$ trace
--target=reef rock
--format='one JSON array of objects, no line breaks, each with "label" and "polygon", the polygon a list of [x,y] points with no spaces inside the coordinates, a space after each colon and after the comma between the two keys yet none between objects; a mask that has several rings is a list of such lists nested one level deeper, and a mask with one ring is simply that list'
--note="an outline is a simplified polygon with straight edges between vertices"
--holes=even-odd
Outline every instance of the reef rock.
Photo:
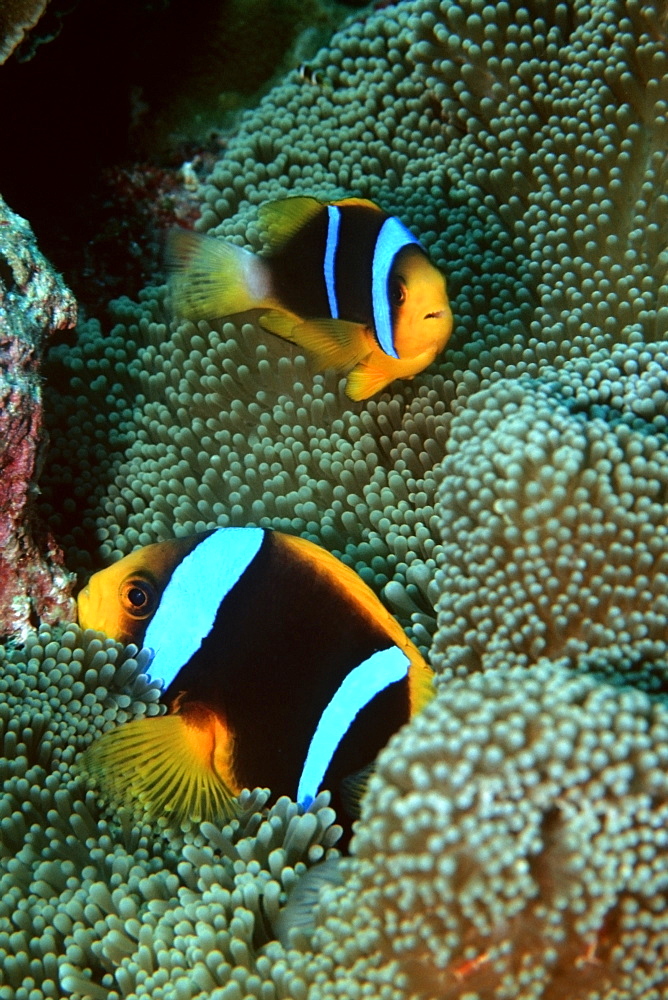
[{"label": "reef rock", "polygon": [[76,303],[71,293],[38,250],[32,230],[26,221],[12,212],[0,197],[0,634],[22,637],[37,620],[52,621],[73,616],[69,576],[63,566],[60,550],[34,513],[34,502],[45,443],[43,431],[42,389],[40,372],[44,343],[54,331],[72,327],[76,321]]},{"label": "reef rock", "polygon": [[4,63],[41,17],[47,6],[49,0],[18,0],[18,2],[0,5],[0,63]]}]

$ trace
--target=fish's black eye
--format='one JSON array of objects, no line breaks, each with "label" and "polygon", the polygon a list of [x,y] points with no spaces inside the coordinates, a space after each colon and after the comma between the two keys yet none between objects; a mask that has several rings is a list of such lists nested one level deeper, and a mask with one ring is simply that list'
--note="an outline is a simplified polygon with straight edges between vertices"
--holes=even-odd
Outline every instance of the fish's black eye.
[{"label": "fish's black eye", "polygon": [[406,290],[404,282],[399,277],[395,277],[390,281],[389,294],[391,305],[396,306],[400,306],[405,302],[406,296]]},{"label": "fish's black eye", "polygon": [[138,610],[140,610],[144,608],[147,602],[147,595],[144,588],[136,587],[131,587],[127,593],[127,599],[132,606]]},{"label": "fish's black eye", "polygon": [[146,581],[133,579],[125,582],[121,588],[121,600],[125,611],[133,617],[142,619],[147,617],[153,613],[157,605],[157,594],[155,588]]}]

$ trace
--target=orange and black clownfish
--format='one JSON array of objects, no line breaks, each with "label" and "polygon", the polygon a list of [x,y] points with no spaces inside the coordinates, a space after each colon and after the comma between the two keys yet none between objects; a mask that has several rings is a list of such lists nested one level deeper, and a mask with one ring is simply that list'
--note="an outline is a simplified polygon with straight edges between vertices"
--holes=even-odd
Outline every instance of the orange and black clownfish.
[{"label": "orange and black clownfish", "polygon": [[191,319],[210,319],[255,309],[263,309],[259,322],[264,329],[302,347],[319,367],[349,372],[345,392],[354,400],[366,399],[397,378],[411,378],[432,363],[445,346],[453,326],[444,276],[430,261],[424,248],[398,218],[386,214],[371,201],[354,197],[328,204],[311,197],[294,197],[267,204],[260,209],[260,223],[266,234],[269,254],[263,258],[223,240],[176,228],[168,241],[167,263],[171,273],[172,299],[176,312]]},{"label": "orange and black clownfish", "polygon": [[303,539],[260,528],[223,528],[143,547],[93,576],[77,598],[80,625],[151,650],[150,678],[161,681],[168,714],[129,722],[103,735],[84,755],[84,768],[113,802],[142,801],[152,815],[168,816],[173,820],[196,819],[225,820],[235,814],[234,797],[245,787],[268,786],[274,795],[287,794],[307,808],[322,787],[332,790],[334,807],[353,815],[375,757],[393,733],[432,697],[432,672],[398,624],[358,575],[322,548]]}]

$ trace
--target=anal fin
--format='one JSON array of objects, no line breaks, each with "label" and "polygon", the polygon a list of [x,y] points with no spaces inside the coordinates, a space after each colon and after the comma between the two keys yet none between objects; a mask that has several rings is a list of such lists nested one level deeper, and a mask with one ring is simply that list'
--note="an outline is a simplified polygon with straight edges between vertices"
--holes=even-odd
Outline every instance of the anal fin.
[{"label": "anal fin", "polygon": [[382,369],[363,359],[349,374],[346,386],[346,394],[355,401],[360,401],[368,398],[383,389],[397,376]]}]

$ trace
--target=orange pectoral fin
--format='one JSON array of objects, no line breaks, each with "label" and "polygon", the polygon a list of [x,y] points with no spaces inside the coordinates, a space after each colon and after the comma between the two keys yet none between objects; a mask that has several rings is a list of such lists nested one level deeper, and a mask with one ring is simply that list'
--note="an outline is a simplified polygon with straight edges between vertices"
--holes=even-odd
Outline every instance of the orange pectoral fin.
[{"label": "orange pectoral fin", "polygon": [[364,327],[358,324],[335,319],[317,319],[304,321],[292,314],[273,311],[262,315],[259,321],[261,326],[268,331],[303,348],[310,356],[318,370],[330,368],[340,371],[350,368],[369,352],[369,345],[364,332]]},{"label": "orange pectoral fin", "polygon": [[176,824],[185,821],[228,821],[237,813],[234,796],[240,791],[231,777],[232,737],[217,715],[200,703],[188,703],[179,713],[133,721],[106,733],[87,750],[82,761],[82,770],[100,789],[103,795],[117,804],[142,805],[152,817],[164,817]]},{"label": "orange pectoral fin", "polygon": [[362,400],[368,398],[381,390],[395,379],[411,379],[417,374],[425,369],[434,359],[434,353],[431,349],[413,357],[396,359],[389,357],[377,348],[360,362],[350,373],[346,388],[347,395],[354,400]]}]

